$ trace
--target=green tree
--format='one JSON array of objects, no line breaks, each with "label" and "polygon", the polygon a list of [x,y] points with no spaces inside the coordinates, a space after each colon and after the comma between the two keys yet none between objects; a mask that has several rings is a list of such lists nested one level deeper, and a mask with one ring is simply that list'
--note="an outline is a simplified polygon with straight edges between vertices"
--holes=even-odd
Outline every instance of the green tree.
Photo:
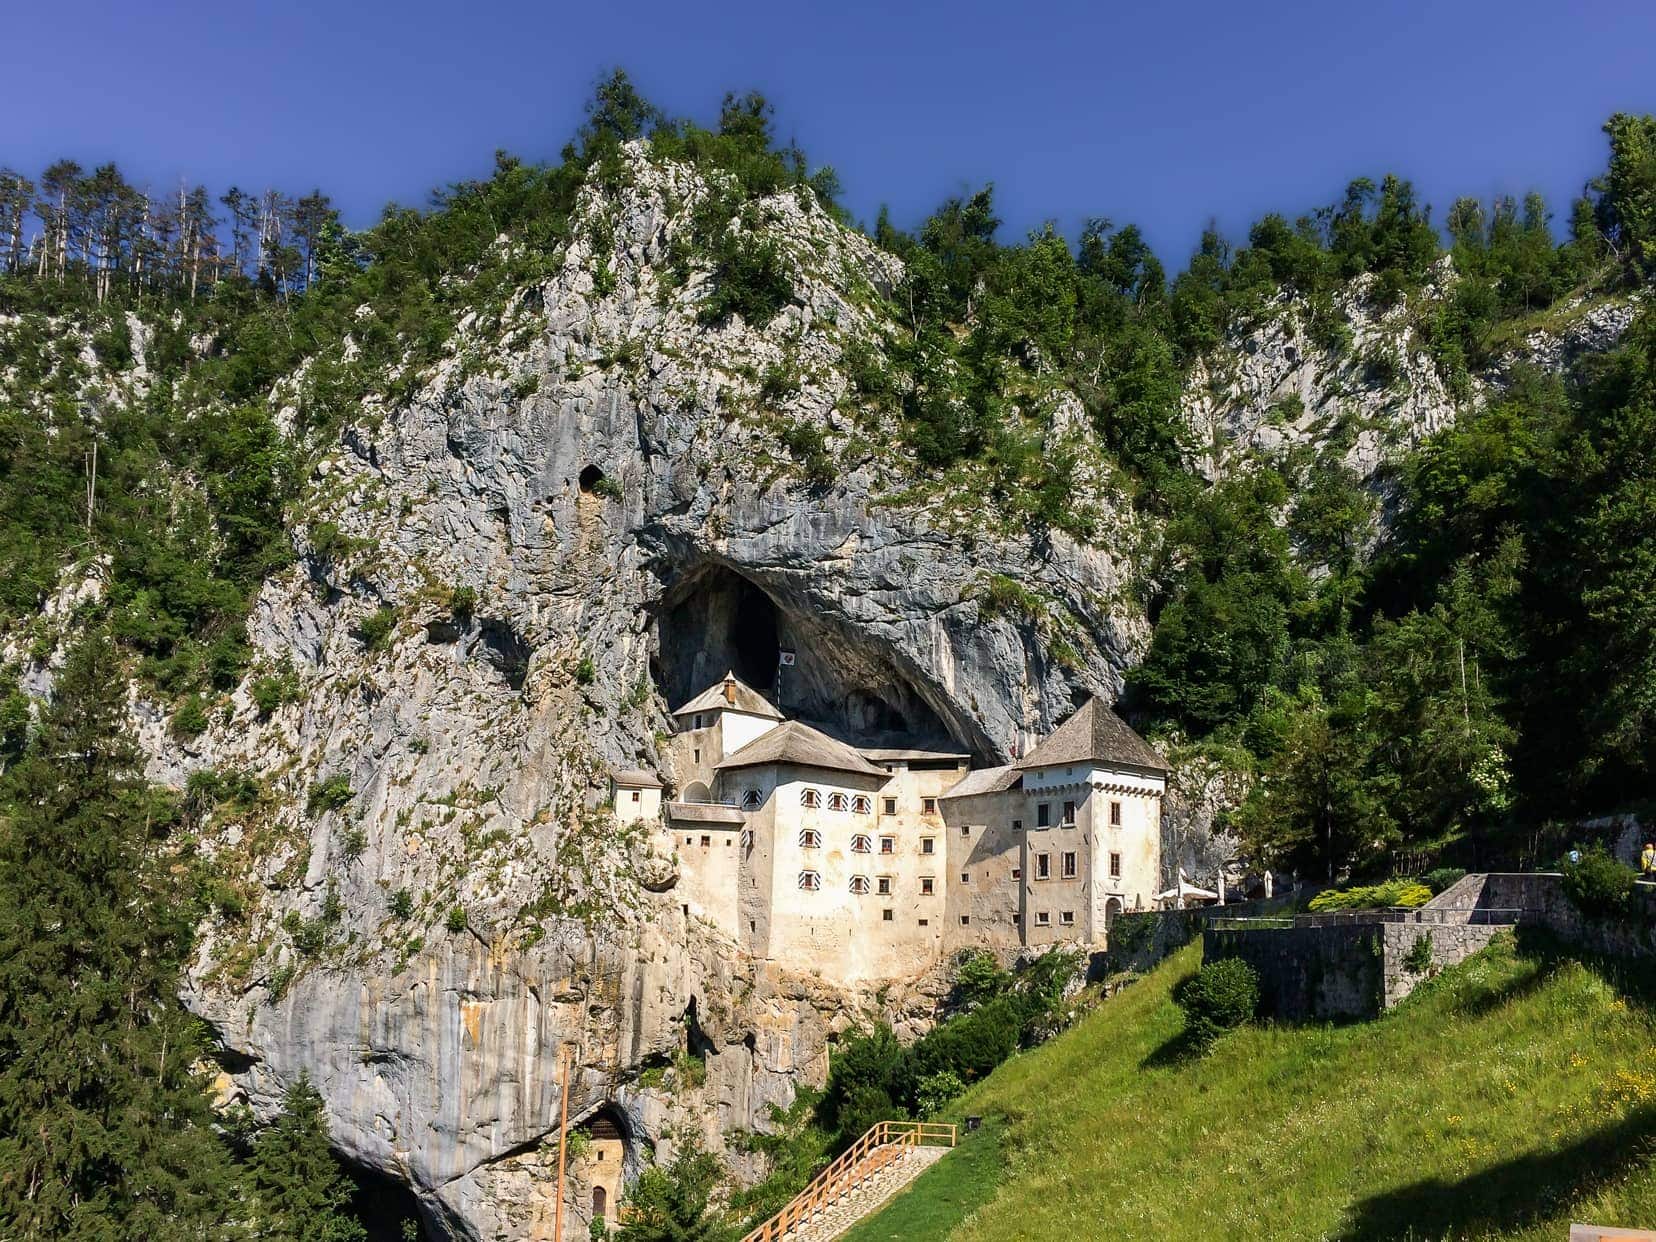
[{"label": "green tree", "polygon": [[73,646],[34,739],[5,782],[6,817],[0,833],[0,1235],[16,1239],[221,1238],[232,1236],[238,1195],[226,1152],[215,1134],[206,1084],[193,1068],[206,1052],[199,1026],[178,1002],[180,963],[188,945],[190,908],[159,851],[156,831],[166,812],[139,777],[138,753],[124,733],[126,672],[108,635],[94,631]]},{"label": "green tree", "polygon": [[248,1165],[248,1176],[257,1214],[259,1238],[276,1242],[366,1242],[366,1231],[350,1210],[352,1188],[329,1144],[329,1134],[322,1098],[304,1073],[284,1095],[282,1109],[277,1119],[256,1138]]},{"label": "green tree", "polygon": [[614,1234],[622,1242],[728,1242],[736,1233],[711,1203],[725,1176],[717,1158],[702,1147],[698,1134],[688,1130],[679,1134],[673,1159],[667,1166],[649,1166],[632,1186],[627,1198],[627,1212],[621,1228]]}]

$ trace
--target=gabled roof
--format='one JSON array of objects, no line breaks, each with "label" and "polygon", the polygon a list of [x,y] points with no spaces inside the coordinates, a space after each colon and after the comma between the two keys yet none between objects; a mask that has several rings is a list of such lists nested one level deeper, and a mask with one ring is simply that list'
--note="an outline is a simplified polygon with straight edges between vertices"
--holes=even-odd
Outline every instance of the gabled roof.
[{"label": "gabled roof", "polygon": [[1015,765],[1021,771],[1063,765],[1095,763],[1164,772],[1168,770],[1167,762],[1106,705],[1094,697],[1076,711]]},{"label": "gabled roof", "polygon": [[667,804],[668,817],[675,821],[691,823],[719,824],[729,826],[740,826],[746,823],[746,817],[739,809],[718,804],[706,803],[691,803],[674,801]]},{"label": "gabled roof", "polygon": [[654,774],[642,769],[611,769],[610,776],[617,786],[632,788],[662,788],[663,782]]},{"label": "gabled roof", "polygon": [[989,793],[1003,792],[1016,786],[1021,779],[1021,774],[1015,766],[1008,765],[969,771],[962,779],[940,796],[946,799]]},{"label": "gabled roof", "polygon": [[968,752],[936,749],[891,747],[858,747],[859,753],[876,762],[944,760],[963,760],[971,758]]},{"label": "gabled roof", "polygon": [[769,764],[791,763],[802,766],[888,778],[890,773],[867,760],[853,748],[800,721],[786,721],[763,734],[716,764],[716,768],[722,770]]},{"label": "gabled roof", "polygon": [[[676,716],[700,712],[730,710],[777,720],[783,719],[782,715],[764,696],[734,676],[733,672],[727,672],[726,676],[671,713]],[[734,701],[727,700],[725,687],[728,682],[732,687]]]}]

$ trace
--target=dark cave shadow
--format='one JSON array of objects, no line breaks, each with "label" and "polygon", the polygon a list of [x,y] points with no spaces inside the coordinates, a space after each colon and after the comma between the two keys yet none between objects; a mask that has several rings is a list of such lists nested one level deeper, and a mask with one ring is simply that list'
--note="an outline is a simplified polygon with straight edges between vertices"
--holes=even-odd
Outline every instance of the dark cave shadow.
[{"label": "dark cave shadow", "polygon": [[1639,1110],[1562,1149],[1527,1153],[1460,1180],[1428,1179],[1362,1200],[1352,1208],[1350,1224],[1333,1236],[1337,1242],[1394,1242],[1398,1239],[1499,1234],[1530,1225],[1565,1209],[1571,1203],[1618,1179],[1656,1156],[1656,1105]]}]

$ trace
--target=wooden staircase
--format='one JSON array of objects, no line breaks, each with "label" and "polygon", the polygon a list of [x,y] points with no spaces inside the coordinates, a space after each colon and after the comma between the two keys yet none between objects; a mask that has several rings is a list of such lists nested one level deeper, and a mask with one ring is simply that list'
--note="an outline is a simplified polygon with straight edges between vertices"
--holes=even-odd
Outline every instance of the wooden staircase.
[{"label": "wooden staircase", "polygon": [[746,1236],[741,1242],[830,1242],[889,1199],[956,1144],[957,1136],[955,1124],[889,1121],[874,1125],[774,1216]]}]

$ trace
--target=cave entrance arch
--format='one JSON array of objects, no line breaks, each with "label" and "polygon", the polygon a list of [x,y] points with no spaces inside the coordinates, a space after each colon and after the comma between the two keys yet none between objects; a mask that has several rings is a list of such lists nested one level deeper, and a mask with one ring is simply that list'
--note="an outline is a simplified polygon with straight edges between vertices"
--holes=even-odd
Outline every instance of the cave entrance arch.
[{"label": "cave entrance arch", "polygon": [[[670,584],[656,612],[651,672],[669,708],[677,708],[716,683],[729,671],[773,702],[785,715],[811,723],[854,744],[876,745],[907,744],[959,748],[961,743],[885,649],[871,637],[834,621],[812,606],[775,593],[725,564],[709,561],[691,567]],[[793,663],[781,665],[782,653],[793,652]]]}]

